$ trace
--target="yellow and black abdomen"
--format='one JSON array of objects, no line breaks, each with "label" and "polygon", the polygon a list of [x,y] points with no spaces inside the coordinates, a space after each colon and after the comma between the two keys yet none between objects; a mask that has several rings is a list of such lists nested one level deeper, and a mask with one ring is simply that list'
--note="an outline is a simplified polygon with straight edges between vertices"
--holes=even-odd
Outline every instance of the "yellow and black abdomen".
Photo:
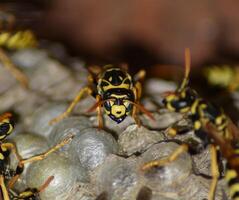
[{"label": "yellow and black abdomen", "polygon": [[33,47],[37,46],[37,41],[33,33],[29,30],[24,30],[26,31],[8,32],[9,31],[0,32],[0,47],[6,48],[10,50],[20,49]]},{"label": "yellow and black abdomen", "polygon": [[32,31],[28,30],[22,30],[24,31],[17,30],[13,30],[16,22],[15,16],[12,14],[7,12],[1,11],[0,12],[0,47],[6,48],[10,50],[21,49],[23,48],[34,47],[37,45],[37,41]]},{"label": "yellow and black abdomen", "polygon": [[234,200],[239,200],[239,179],[237,171],[234,169],[230,168],[230,166],[227,166],[225,177],[226,181],[227,181],[229,193],[230,197]]}]

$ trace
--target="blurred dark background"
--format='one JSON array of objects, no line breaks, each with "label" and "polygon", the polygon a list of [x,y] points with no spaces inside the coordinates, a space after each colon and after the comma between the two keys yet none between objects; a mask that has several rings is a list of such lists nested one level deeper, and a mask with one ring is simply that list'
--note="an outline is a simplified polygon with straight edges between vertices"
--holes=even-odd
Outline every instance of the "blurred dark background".
[{"label": "blurred dark background", "polygon": [[[181,65],[184,61],[184,51],[185,47],[191,48],[193,66],[201,66],[207,64],[234,63],[238,63],[239,57],[239,2],[235,0],[201,1],[180,0],[176,1],[170,0],[129,0],[125,1],[107,0],[96,1],[92,0],[1,0],[0,5],[0,9],[7,9],[15,13],[19,22],[19,26],[23,25],[34,29],[39,37],[62,42],[68,47],[69,52],[82,58],[88,63],[105,63],[126,62],[133,66],[146,67],[154,66],[159,63],[162,64]],[[162,73],[158,67],[157,73]]]},{"label": "blurred dark background", "polygon": [[53,0],[46,6],[40,22],[36,27],[40,35],[49,38],[63,41],[76,52],[83,54],[92,58],[97,57],[110,62],[117,60],[125,60],[129,62],[147,62],[144,64],[158,63],[158,62],[170,64],[182,64],[184,60],[183,53],[185,47],[191,47],[193,64],[198,65],[223,57],[231,56],[235,58],[239,57],[239,2],[235,0],[223,0],[213,1],[203,0],[199,1],[181,0],[176,1],[170,0],[129,0],[125,1],[109,0]]},{"label": "blurred dark background", "polygon": [[2,7],[7,4],[18,9],[18,15],[24,14],[32,24],[39,36],[53,40],[65,43],[73,53],[83,57],[90,62],[96,60],[101,60],[105,62],[114,62],[123,60],[133,64],[149,65],[158,63],[177,64],[182,64],[184,59],[183,52],[185,47],[190,47],[192,55],[194,66],[198,66],[205,63],[215,62],[223,62],[223,59],[237,60],[239,57],[239,2],[235,0],[223,0],[213,1],[203,0],[199,1],[181,0],[176,1],[170,0],[129,0],[125,1],[109,0],[54,0],[48,1],[32,0],[10,1],[2,0]]}]

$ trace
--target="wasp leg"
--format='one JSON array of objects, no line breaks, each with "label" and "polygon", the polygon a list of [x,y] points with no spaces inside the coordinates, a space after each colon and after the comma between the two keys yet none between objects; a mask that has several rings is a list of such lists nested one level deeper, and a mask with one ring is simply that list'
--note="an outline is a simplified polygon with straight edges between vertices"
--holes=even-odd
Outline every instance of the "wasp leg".
[{"label": "wasp leg", "polygon": [[0,181],[1,191],[3,196],[3,200],[10,200],[6,186],[4,182],[4,178],[3,175],[0,175]]},{"label": "wasp leg", "polygon": [[19,162],[22,164],[30,163],[33,162],[45,159],[50,154],[56,151],[62,147],[67,144],[72,140],[75,135],[72,134],[70,135],[64,139],[59,143],[51,148],[47,151],[46,152],[39,155],[34,156],[27,159],[23,159]]},{"label": "wasp leg", "polygon": [[44,153],[34,156],[31,157],[26,159],[21,159],[18,164],[16,172],[16,175],[10,180],[8,184],[8,188],[12,188],[13,186],[20,176],[21,172],[22,173],[24,166],[24,164],[42,160],[44,159],[50,154],[56,151],[71,141],[74,136],[75,135],[71,135],[67,137],[59,143]]},{"label": "wasp leg", "polygon": [[[134,76],[134,80],[136,83],[135,82],[134,92],[136,100],[135,101],[136,104],[140,104],[139,103],[142,93],[142,88],[141,83],[145,77],[146,73],[145,70],[141,70]],[[140,121],[137,116],[138,112],[138,110],[136,106],[134,106],[132,112],[132,116],[135,120],[138,125],[140,126]]]},{"label": "wasp leg", "polygon": [[18,199],[35,199],[34,197],[38,194],[46,189],[54,178],[54,176],[50,176],[38,189],[36,188],[29,188],[22,192],[17,196],[15,197]]},{"label": "wasp leg", "polygon": [[[139,101],[141,97],[142,90],[141,83],[139,82],[137,82],[136,81],[135,86],[133,89],[135,96],[136,100],[135,101],[136,104],[139,104]],[[135,105],[134,107],[133,105],[132,116],[134,119],[137,125],[140,126],[141,123],[137,115],[139,111],[137,107]]]},{"label": "wasp leg", "polygon": [[50,121],[49,124],[51,125],[56,123],[67,117],[73,110],[76,105],[82,98],[85,93],[87,93],[89,96],[92,92],[92,90],[89,86],[85,87],[79,91],[79,92],[72,102],[69,106],[66,111]]},{"label": "wasp leg", "polygon": [[28,88],[29,84],[29,82],[27,76],[15,66],[9,58],[5,53],[3,50],[3,49],[0,48],[0,60],[5,68],[16,78],[24,88]]},{"label": "wasp leg", "polygon": [[163,166],[172,162],[178,158],[181,154],[188,151],[188,146],[187,144],[183,144],[179,146],[168,158],[159,160],[152,161],[145,164],[143,166],[141,169],[141,170],[145,171],[150,169],[154,167],[158,167]]},{"label": "wasp leg", "polygon": [[211,167],[212,179],[212,183],[211,183],[209,192],[208,196],[208,200],[214,200],[214,197],[217,184],[219,176],[219,171],[217,161],[217,151],[215,145],[210,145],[211,161]]},{"label": "wasp leg", "polygon": [[[99,104],[97,108],[97,112],[98,124],[98,128],[101,129],[103,128],[103,120],[101,108],[101,104]],[[97,102],[101,102],[101,98],[98,94],[96,97]]]}]

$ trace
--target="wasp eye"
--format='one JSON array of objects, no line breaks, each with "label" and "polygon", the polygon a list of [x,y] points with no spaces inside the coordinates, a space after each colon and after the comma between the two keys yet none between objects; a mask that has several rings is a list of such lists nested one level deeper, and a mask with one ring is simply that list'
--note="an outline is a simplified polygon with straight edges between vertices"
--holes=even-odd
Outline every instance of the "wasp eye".
[{"label": "wasp eye", "polygon": [[11,128],[10,129],[10,124],[8,123],[3,123],[1,124],[0,125],[0,134],[1,136],[7,134],[8,134],[8,133]]},{"label": "wasp eye", "polygon": [[112,100],[110,100],[108,101],[110,106],[113,106],[114,105],[114,101]]},{"label": "wasp eye", "polygon": [[124,101],[123,103],[126,108],[129,106],[130,102],[128,101]]}]

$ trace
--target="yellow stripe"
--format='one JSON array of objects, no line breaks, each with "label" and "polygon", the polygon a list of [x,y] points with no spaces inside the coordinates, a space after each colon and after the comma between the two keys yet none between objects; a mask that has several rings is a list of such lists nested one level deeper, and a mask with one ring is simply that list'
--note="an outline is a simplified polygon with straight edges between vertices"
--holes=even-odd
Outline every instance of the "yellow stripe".
[{"label": "yellow stripe", "polygon": [[0,140],[6,137],[6,135],[2,135],[1,137],[0,135]]},{"label": "yellow stripe", "polygon": [[225,123],[223,124],[222,124],[219,126],[217,126],[217,129],[220,131],[224,129],[226,129],[224,128],[228,125]]},{"label": "yellow stripe", "polygon": [[121,95],[111,94],[111,97],[119,98],[123,98],[128,96],[126,95]]},{"label": "yellow stripe", "polygon": [[198,120],[194,122],[194,128],[195,130],[199,130],[201,127],[201,122]]},{"label": "yellow stripe", "polygon": [[4,45],[9,38],[10,37],[10,33],[4,32],[0,34],[0,45]]},{"label": "yellow stripe", "polygon": [[199,102],[197,98],[193,103],[191,107],[191,113],[194,114],[196,113],[196,110]]},{"label": "yellow stripe", "polygon": [[175,95],[169,95],[164,99],[168,102],[169,102],[173,100],[176,100],[174,101],[178,100],[177,96]]},{"label": "yellow stripe", "polygon": [[189,111],[190,109],[190,107],[186,107],[179,110],[180,113],[185,113]]},{"label": "yellow stripe", "polygon": [[225,178],[228,183],[231,179],[238,177],[237,176],[237,174],[235,170],[226,170]]},{"label": "yellow stripe", "polygon": [[200,117],[204,117],[204,110],[207,106],[207,104],[201,103],[199,106],[199,113]]},{"label": "yellow stripe", "polygon": [[2,153],[0,153],[0,160],[4,160],[4,157]]},{"label": "yellow stripe", "polygon": [[221,124],[223,120],[224,115],[223,117],[223,115],[219,116],[218,116],[215,121],[217,125]]},{"label": "yellow stripe", "polygon": [[170,103],[167,103],[166,106],[169,111],[175,111],[175,108],[173,107],[172,106]]},{"label": "yellow stripe", "polygon": [[239,183],[237,183],[229,187],[229,193],[231,197],[237,192],[239,192]]},{"label": "yellow stripe", "polygon": [[3,151],[7,151],[7,148],[5,146],[1,145],[2,152]]}]

